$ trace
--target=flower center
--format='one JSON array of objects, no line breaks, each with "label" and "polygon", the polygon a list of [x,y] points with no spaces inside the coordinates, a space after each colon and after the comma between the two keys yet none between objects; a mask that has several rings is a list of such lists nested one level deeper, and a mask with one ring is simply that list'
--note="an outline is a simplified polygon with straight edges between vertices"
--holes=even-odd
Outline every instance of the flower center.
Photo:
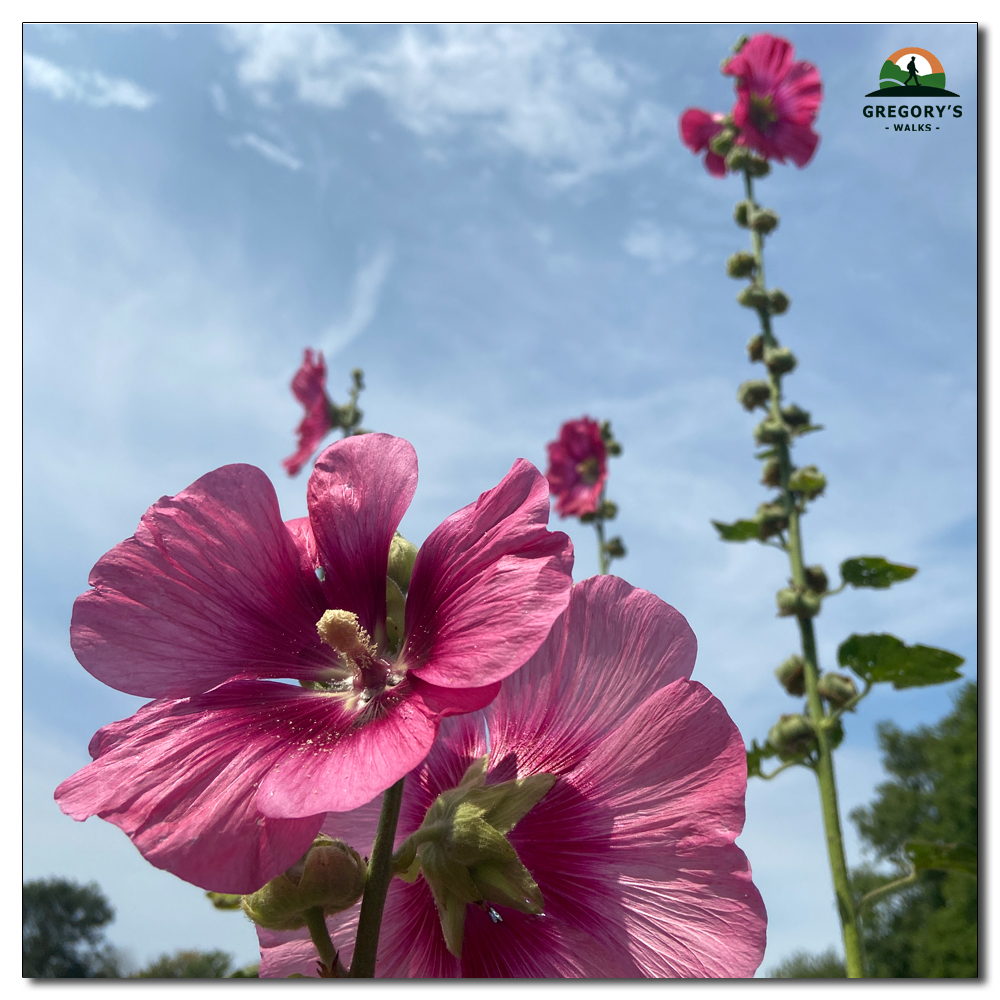
[{"label": "flower center", "polygon": [[599,462],[595,456],[591,456],[576,465],[576,471],[580,476],[583,482],[588,485],[594,485],[598,480],[600,473]]},{"label": "flower center", "polygon": [[338,654],[338,665],[330,670],[328,677],[317,683],[318,689],[346,696],[355,707],[363,707],[373,698],[397,686],[405,674],[405,669],[379,656],[377,647],[365,629],[361,626],[357,614],[344,610],[327,610],[316,625],[320,639]]},{"label": "flower center", "polygon": [[773,95],[765,95],[751,94],[750,99],[749,116],[756,129],[766,135],[779,117],[774,107]]}]

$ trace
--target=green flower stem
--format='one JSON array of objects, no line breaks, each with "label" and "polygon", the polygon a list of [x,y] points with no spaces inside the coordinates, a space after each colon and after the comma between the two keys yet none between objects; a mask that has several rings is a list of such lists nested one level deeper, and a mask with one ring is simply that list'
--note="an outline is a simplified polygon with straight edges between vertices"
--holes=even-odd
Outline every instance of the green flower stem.
[{"label": "green flower stem", "polygon": [[305,910],[304,914],[311,938],[316,948],[323,965],[331,975],[343,974],[345,970],[339,961],[337,952],[331,940],[325,920],[322,907],[316,906]]},{"label": "green flower stem", "polygon": [[[809,718],[816,732],[817,754],[816,769],[828,855],[844,945],[847,978],[863,978],[860,938],[844,850],[832,751],[826,717],[818,690],[819,671],[813,622],[809,615],[798,615],[798,621],[805,665],[804,674]],[[775,444],[779,463],[783,502],[788,520],[787,550],[791,566],[793,585],[805,588],[805,568],[800,521],[801,512],[787,484],[793,471],[788,439]],[[766,291],[764,276],[763,235],[751,229],[755,269],[754,283]],[[770,411],[773,419],[784,423],[781,411],[781,377],[769,371]],[[769,311],[766,307],[759,310],[764,348],[778,346],[772,331]],[[751,176],[744,172],[746,199],[756,207]]]},{"label": "green flower stem", "polygon": [[605,498],[605,489],[602,490],[598,506],[598,513],[594,523],[598,541],[598,550],[600,574],[605,575],[609,573],[610,563],[610,559],[607,553],[604,526],[603,510]]},{"label": "green flower stem", "polygon": [[403,792],[404,778],[400,780],[385,792],[369,865],[369,871],[361,906],[354,954],[349,975],[353,978],[374,978],[381,922],[387,892],[392,876],[391,866],[394,842]]}]

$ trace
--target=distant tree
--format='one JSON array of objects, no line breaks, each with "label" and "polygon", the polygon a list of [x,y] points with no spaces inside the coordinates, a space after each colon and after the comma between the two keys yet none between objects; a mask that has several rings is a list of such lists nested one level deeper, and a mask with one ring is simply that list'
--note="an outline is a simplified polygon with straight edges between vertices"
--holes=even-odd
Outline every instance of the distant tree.
[{"label": "distant tree", "polygon": [[816,956],[802,950],[795,953],[769,972],[769,978],[788,978],[792,979],[813,978],[823,979],[846,978],[845,962],[839,957],[835,949],[831,948]]},{"label": "distant tree", "polygon": [[247,966],[230,973],[233,957],[228,953],[218,950],[206,952],[195,950],[180,950],[172,954],[164,954],[145,968],[136,973],[134,978],[257,978],[259,968],[255,965]]},{"label": "distant tree", "polygon": [[114,911],[96,884],[82,885],[69,880],[56,878],[23,883],[22,914],[22,976],[26,978],[118,978],[120,963],[117,953],[104,940],[104,927],[114,919]]},{"label": "distant tree", "polygon": [[[887,722],[879,725],[877,732],[885,770],[892,778],[876,787],[876,799],[850,813],[865,847],[877,864],[888,862],[893,870],[887,874],[869,863],[852,871],[852,885],[858,898],[911,872],[903,847],[908,840],[963,845],[978,852],[978,687],[970,682],[958,692],[954,709],[935,726],[922,726],[908,733]],[[923,871],[912,885],[862,908],[861,919],[867,977],[876,978],[978,978],[978,878],[960,871]],[[832,949],[820,956],[797,952],[770,973],[775,978],[833,978],[834,963],[841,962]],[[837,977],[845,976],[842,963]]]}]

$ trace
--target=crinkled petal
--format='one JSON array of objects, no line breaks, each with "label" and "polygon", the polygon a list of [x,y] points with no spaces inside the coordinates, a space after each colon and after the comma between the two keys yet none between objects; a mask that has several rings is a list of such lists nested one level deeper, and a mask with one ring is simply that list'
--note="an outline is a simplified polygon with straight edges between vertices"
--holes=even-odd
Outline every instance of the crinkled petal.
[{"label": "crinkled petal", "polygon": [[679,129],[683,144],[695,154],[699,153],[708,148],[709,141],[723,129],[723,115],[696,108],[690,108],[683,113],[679,121]]},{"label": "crinkled petal", "polygon": [[263,472],[249,465],[230,465],[208,474],[174,497],[163,498],[146,511],[134,536],[118,545],[99,560],[89,576],[93,589],[79,597],[74,606],[71,635],[73,649],[82,665],[98,679],[119,690],[146,697],[179,697],[198,693],[237,676],[309,679],[329,664],[330,655],[316,634],[315,624],[326,608],[317,579],[302,573],[297,547],[282,521],[273,487]]},{"label": "crinkled petal", "polygon": [[[290,755],[287,742],[258,738],[247,712],[208,712],[188,699],[151,702],[132,717],[99,730],[90,747],[95,760],[60,785],[54,794],[62,810],[78,821],[95,814],[122,828],[149,862],[205,889],[231,893],[251,893],[296,862],[310,845],[323,819],[322,812],[289,820],[264,817],[255,806],[258,785],[268,773]],[[236,686],[280,687],[262,682],[236,682]]]},{"label": "crinkled petal", "polygon": [[532,464],[519,459],[498,486],[482,494],[476,502],[452,515],[433,531],[417,554],[407,598],[404,646],[400,660],[423,680],[442,687],[474,688],[500,680],[519,668],[541,644],[555,619],[566,606],[572,581],[572,544],[566,534],[546,530],[549,511],[548,483]]},{"label": "crinkled petal", "polygon": [[761,33],[751,37],[744,45],[740,51],[728,60],[723,68],[723,73],[751,83],[756,91],[774,90],[791,67],[794,56],[793,46],[788,40],[765,33]]},{"label": "crinkled petal", "polygon": [[386,580],[389,550],[393,535],[413,497],[417,482],[417,457],[408,441],[377,432],[349,437],[330,446],[319,457],[308,484],[307,499],[310,520],[325,577],[322,585],[328,608],[346,610],[357,614],[363,627],[374,638],[384,629]]},{"label": "crinkled petal", "polygon": [[496,754],[506,748],[516,751],[526,768],[544,760],[543,770],[563,773],[577,764],[601,739],[623,723],[652,693],[679,678],[689,678],[694,666],[698,642],[683,615],[655,596],[612,576],[597,576],[574,586],[568,607],[534,657],[521,670],[504,681],[500,695],[487,711]]},{"label": "crinkled petal", "polygon": [[289,476],[295,476],[309,460],[333,426],[328,406],[324,398],[309,409],[297,427],[298,447],[295,453],[282,460],[282,464]]}]

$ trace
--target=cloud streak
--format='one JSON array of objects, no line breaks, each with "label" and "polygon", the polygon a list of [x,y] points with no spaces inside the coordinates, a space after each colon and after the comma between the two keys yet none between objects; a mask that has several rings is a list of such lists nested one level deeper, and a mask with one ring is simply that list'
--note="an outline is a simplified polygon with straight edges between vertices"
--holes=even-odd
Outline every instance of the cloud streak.
[{"label": "cloud streak", "polygon": [[273,143],[252,132],[249,132],[233,140],[234,144],[252,149],[271,162],[290,170],[297,171],[303,166],[302,161]]},{"label": "cloud streak", "polygon": [[569,184],[581,177],[642,162],[652,154],[667,126],[667,115],[650,102],[635,98],[629,66],[603,57],[573,29],[558,25],[467,25],[403,26],[379,44],[361,45],[336,27],[301,25],[236,25],[227,29],[227,41],[239,54],[237,78],[265,106],[274,106],[281,86],[290,87],[297,101],[329,109],[343,108],[357,93],[372,92],[381,96],[398,122],[423,138],[444,137],[462,128],[472,128],[488,148],[514,150],[551,170],[554,180]]},{"label": "cloud streak", "polygon": [[98,71],[66,69],[41,57],[23,53],[23,72],[25,84],[28,88],[40,91],[58,101],[71,101],[97,108],[122,107],[140,111],[147,110],[157,100],[156,96],[128,79],[109,77]]},{"label": "cloud streak", "polygon": [[375,317],[382,287],[394,260],[394,252],[390,246],[384,245],[374,252],[359,268],[354,277],[349,304],[343,319],[327,328],[321,336],[321,345],[328,360],[363,333]]}]

